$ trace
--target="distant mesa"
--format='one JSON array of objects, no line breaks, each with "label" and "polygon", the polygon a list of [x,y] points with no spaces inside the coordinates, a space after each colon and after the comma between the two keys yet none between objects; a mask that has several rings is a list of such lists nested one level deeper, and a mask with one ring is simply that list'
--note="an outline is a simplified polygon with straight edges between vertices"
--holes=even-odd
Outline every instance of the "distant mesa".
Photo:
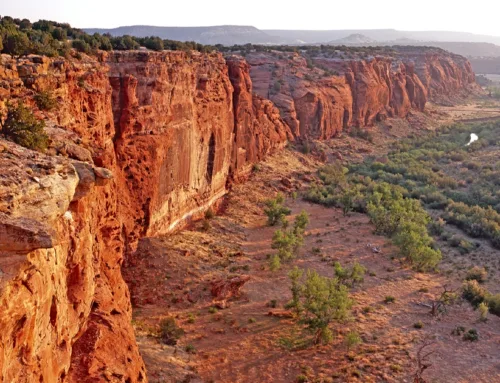
[{"label": "distant mesa", "polygon": [[106,29],[94,28],[84,29],[88,34],[99,33],[108,33],[114,36],[118,36],[129,35],[139,37],[157,36],[163,39],[167,39],[181,41],[194,41],[201,44],[210,45],[220,44],[225,45],[244,44],[248,43],[259,44],[279,44],[281,39],[279,37],[271,36],[264,32],[252,26],[239,26],[231,25],[200,27],[164,27],[154,26],[137,25],[133,26],[124,26],[112,29]]},{"label": "distant mesa", "polygon": [[350,34],[349,36],[339,39],[330,41],[328,44],[333,45],[353,45],[368,44],[372,44],[377,43],[377,41],[369,37],[362,34],[354,33],[356,34]]}]

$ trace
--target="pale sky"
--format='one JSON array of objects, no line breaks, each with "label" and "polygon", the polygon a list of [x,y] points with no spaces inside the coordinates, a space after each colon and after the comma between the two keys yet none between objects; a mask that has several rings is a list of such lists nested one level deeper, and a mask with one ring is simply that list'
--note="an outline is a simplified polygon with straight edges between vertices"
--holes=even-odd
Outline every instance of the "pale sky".
[{"label": "pale sky", "polygon": [[286,1],[276,0],[138,0],[0,0],[0,15],[8,15],[20,18],[29,18],[32,22],[42,18],[62,22],[67,22],[76,27],[95,27],[110,28],[127,25],[142,24],[160,26],[206,26],[230,24],[235,25],[251,25],[261,29],[378,29],[459,31],[500,36],[500,5],[498,0],[477,0],[468,2],[463,0],[321,0]]}]

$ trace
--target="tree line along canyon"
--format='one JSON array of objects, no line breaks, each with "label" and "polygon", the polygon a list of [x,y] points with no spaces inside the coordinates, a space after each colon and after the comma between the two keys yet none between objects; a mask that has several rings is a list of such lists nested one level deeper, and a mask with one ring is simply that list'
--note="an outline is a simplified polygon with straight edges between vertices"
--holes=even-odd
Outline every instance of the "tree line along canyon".
[{"label": "tree line along canyon", "polygon": [[[469,60],[436,47],[411,46],[257,45],[213,46],[144,37],[91,35],[61,23],[2,18],[0,24],[1,47],[0,74],[0,382],[127,382],[500,382],[500,303],[498,250],[500,246],[500,103],[479,85]],[[467,145],[472,132],[479,140]]]}]

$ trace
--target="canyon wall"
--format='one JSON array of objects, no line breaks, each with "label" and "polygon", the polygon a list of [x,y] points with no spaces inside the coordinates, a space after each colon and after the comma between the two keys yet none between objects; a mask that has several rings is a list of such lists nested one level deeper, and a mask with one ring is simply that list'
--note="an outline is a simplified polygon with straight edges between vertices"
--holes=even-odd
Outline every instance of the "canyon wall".
[{"label": "canyon wall", "polygon": [[296,138],[330,139],[350,126],[364,127],[389,117],[406,117],[411,109],[423,111],[427,101],[442,102],[453,102],[470,93],[478,91],[471,65],[465,58],[434,48],[402,47],[390,54],[378,54],[371,56],[366,53],[335,51],[331,54],[318,54],[308,59],[299,53],[291,52],[257,52],[246,55],[255,91],[261,96],[268,98],[275,103]]},{"label": "canyon wall", "polygon": [[113,142],[115,132],[111,107],[112,93],[107,69],[92,61],[77,63],[34,57],[17,63],[4,56],[1,77],[2,100],[21,100],[34,107],[33,97],[37,92],[50,90],[58,100],[57,108],[50,112],[37,111],[37,115],[47,121],[47,129],[52,141],[46,155],[31,151],[4,140],[0,142],[2,172],[0,186],[0,230],[2,241],[0,252],[1,307],[0,316],[0,382],[86,382],[104,381],[117,382],[146,382],[145,369],[139,354],[131,324],[131,309],[128,289],[120,274],[124,251],[124,242],[119,208],[120,190],[124,185],[120,180]]},{"label": "canyon wall", "polygon": [[[283,148],[288,140],[305,137],[328,139],[353,125],[364,126],[389,116],[405,116],[411,109],[422,110],[427,100],[449,97],[474,90],[474,77],[466,60],[446,54],[431,52],[405,53],[396,58],[378,57],[365,60],[341,60],[317,57],[312,64],[299,55],[251,54],[247,58],[190,52],[133,52],[101,53],[97,58],[84,56],[81,60],[51,59],[35,56],[14,60],[4,54],[0,68],[0,112],[5,110],[7,101],[21,101],[33,108],[37,117],[46,121],[50,144],[46,154],[34,152],[0,138],[0,345],[0,382],[147,382],[146,372],[137,348],[131,323],[131,309],[128,289],[121,276],[121,266],[141,237],[166,233],[199,216],[226,193],[232,182],[244,180],[250,173],[253,165],[270,153]],[[39,110],[33,97],[41,92],[49,92],[57,98],[57,107],[50,111]]]}]

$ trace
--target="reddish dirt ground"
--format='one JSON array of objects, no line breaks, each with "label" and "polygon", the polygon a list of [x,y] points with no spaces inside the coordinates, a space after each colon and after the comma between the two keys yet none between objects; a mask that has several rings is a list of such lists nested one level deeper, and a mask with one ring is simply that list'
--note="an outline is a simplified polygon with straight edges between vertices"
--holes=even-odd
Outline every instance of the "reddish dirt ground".
[{"label": "reddish dirt ground", "polygon": [[[418,274],[396,260],[397,250],[386,238],[373,234],[374,228],[367,216],[358,213],[343,218],[341,210],[328,208],[289,198],[286,203],[292,210],[291,218],[304,209],[310,218],[304,246],[299,256],[276,272],[269,271],[267,255],[272,253],[271,240],[275,228],[266,226],[266,219],[262,209],[262,201],[281,191],[290,196],[293,190],[303,190],[312,180],[319,163],[306,156],[287,150],[264,161],[247,183],[235,186],[227,198],[219,215],[210,221],[210,228],[204,231],[200,222],[177,234],[166,237],[144,239],[123,273],[130,287],[134,306],[134,324],[139,345],[147,367],[149,382],[295,382],[300,374],[310,382],[412,382],[416,366],[416,353],[425,338],[433,338],[431,364],[423,376],[430,382],[500,382],[500,318],[490,315],[488,322],[478,322],[478,315],[467,302],[461,302],[449,308],[448,314],[436,318],[431,316],[427,304],[440,295],[444,286],[458,289],[464,276],[451,273]],[[323,275],[333,276],[332,262],[338,260],[343,266],[357,261],[368,269],[364,283],[351,291],[355,302],[350,322],[331,325],[336,336],[333,343],[327,346],[312,346],[296,350],[292,346],[310,337],[293,319],[268,316],[269,311],[284,311],[283,307],[290,298],[288,272],[294,265],[306,269],[314,269]],[[210,291],[211,282],[234,275],[249,275],[251,279],[243,287],[241,297],[231,300],[229,307],[215,312]],[[158,338],[158,325],[161,319],[173,315],[186,333],[176,346],[163,345]],[[359,147],[367,146],[369,152],[378,151],[379,142],[369,145],[346,137],[337,141],[328,153],[338,151],[347,159],[353,160]],[[467,342],[450,333],[457,326],[477,329],[480,335],[479,342]],[[349,350],[344,343],[344,336],[351,331],[358,331],[363,343]],[[367,244],[382,248],[381,254],[375,254]],[[386,296],[394,296],[394,303],[384,303]],[[272,300],[276,300],[277,308],[268,307]],[[423,322],[421,330],[414,327],[416,322]],[[394,121],[391,130],[399,129]],[[400,134],[404,135],[407,128],[403,126]]]}]

